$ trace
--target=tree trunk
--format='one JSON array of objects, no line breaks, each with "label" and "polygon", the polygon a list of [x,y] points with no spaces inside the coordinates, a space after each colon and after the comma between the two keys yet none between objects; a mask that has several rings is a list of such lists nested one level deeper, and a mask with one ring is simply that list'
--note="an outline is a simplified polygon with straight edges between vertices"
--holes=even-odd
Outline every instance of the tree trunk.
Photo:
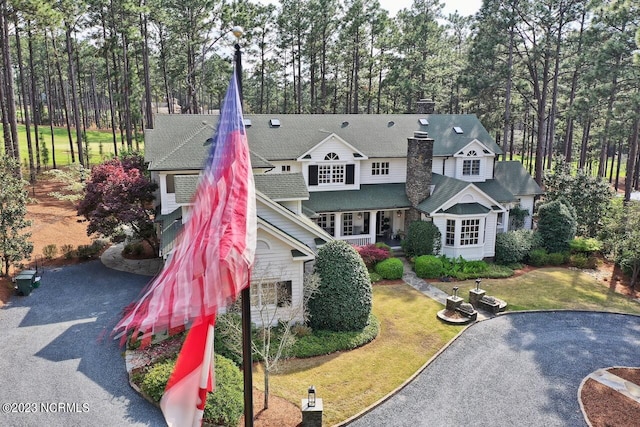
[{"label": "tree trunk", "polygon": [[[141,22],[142,44],[142,57],[144,81],[145,99],[145,106],[146,128],[153,129],[154,125],[153,120],[152,95],[150,77],[149,55],[148,42],[147,19],[146,13],[142,13],[140,18]],[[143,5],[146,5],[146,1],[143,1]]]},{"label": "tree trunk", "polygon": [[509,30],[509,45],[508,49],[507,72],[508,73],[505,91],[505,107],[503,133],[503,160],[506,160],[506,151],[507,142],[509,139],[509,133],[511,118],[511,100],[512,78],[513,59],[514,39],[514,29],[512,24]]},{"label": "tree trunk", "polygon": [[270,374],[268,369],[264,365],[264,390],[265,388],[264,395],[264,402],[263,409],[266,409],[265,410],[269,408],[269,392],[270,394],[269,385],[269,378]]},{"label": "tree trunk", "polygon": [[[15,95],[13,83],[13,76],[12,72],[13,68],[11,60],[8,26],[7,15],[7,4],[6,0],[0,0],[0,18],[1,34],[0,44],[2,51],[4,70],[4,91],[5,107],[7,111],[8,122],[10,131],[10,139],[12,147],[12,152],[19,165],[21,161],[20,154],[20,149],[17,128],[17,122],[15,105]],[[19,166],[15,173],[22,178],[22,172]]]},{"label": "tree trunk", "polygon": [[632,134],[630,138],[629,150],[627,162],[625,185],[625,192],[624,201],[629,203],[632,190],[632,183],[636,166],[636,158],[638,154],[638,145],[640,122],[640,108],[637,109],[636,117],[634,121]]},{"label": "tree trunk", "polygon": [[78,160],[81,166],[85,166],[82,129],[81,120],[81,114],[78,101],[75,64],[73,46],[71,36],[72,29],[69,23],[65,22],[66,32],[65,30],[66,40],[66,44],[68,60],[68,73],[70,85],[72,107],[76,130],[76,142],[78,153]]},{"label": "tree trunk", "polygon": [[25,125],[29,163],[29,180],[32,185],[36,182],[36,171],[34,161],[33,145],[32,141],[31,128],[28,100],[28,92],[26,88],[22,54],[20,32],[18,22],[18,14],[14,14],[16,49],[18,65],[18,78],[20,82],[20,90],[23,94],[22,98],[22,102]]},{"label": "tree trunk", "polygon": [[56,65],[60,87],[60,95],[62,99],[63,105],[63,114],[65,119],[70,148],[71,163],[75,163],[75,156],[73,144],[73,140],[71,132],[71,127],[68,110],[67,102],[67,98],[65,93],[61,66],[60,61],[57,54],[58,50],[56,46],[55,36],[51,33],[52,46],[54,54],[54,58]]},{"label": "tree trunk", "polygon": [[54,123],[54,119],[53,116],[54,112],[53,101],[53,89],[52,91],[53,86],[52,82],[50,66],[51,62],[49,58],[49,50],[47,40],[46,32],[44,33],[45,55],[46,60],[45,75],[45,86],[47,101],[47,106],[49,114],[49,124],[51,136],[51,142],[52,164],[54,169],[57,169],[55,150]]},{"label": "tree trunk", "polygon": [[41,122],[40,105],[40,101],[37,94],[36,79],[35,69],[33,59],[33,46],[31,28],[31,22],[27,20],[28,49],[29,53],[30,83],[30,101],[32,108],[35,137],[36,165],[36,171],[40,172],[41,168],[40,147],[40,139],[38,126]]}]

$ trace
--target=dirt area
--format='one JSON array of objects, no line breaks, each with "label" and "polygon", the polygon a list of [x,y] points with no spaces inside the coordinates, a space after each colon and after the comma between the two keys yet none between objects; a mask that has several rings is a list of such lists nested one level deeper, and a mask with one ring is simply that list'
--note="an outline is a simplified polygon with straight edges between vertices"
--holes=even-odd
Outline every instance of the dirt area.
[{"label": "dirt area", "polygon": [[[34,249],[32,259],[23,261],[24,267],[33,266],[36,261],[47,266],[58,266],[81,262],[77,259],[65,259],[61,253],[62,244],[76,246],[91,243],[92,239],[86,235],[87,224],[83,218],[77,216],[72,202],[58,200],[48,195],[52,191],[60,189],[61,183],[41,177],[34,189],[30,188],[30,196],[38,202],[28,205],[28,218],[34,222],[31,228]],[[605,414],[601,418],[605,424],[592,424],[600,426],[610,425],[623,426],[626,419],[618,419],[614,417],[625,417],[630,413],[630,420],[640,419],[640,404],[632,405],[626,397],[600,390],[597,383],[592,386],[589,382],[589,387],[583,387],[583,402],[592,413]],[[272,395],[270,399],[270,409],[262,410],[263,395],[260,391],[254,390],[255,427],[293,427],[301,424],[301,414],[297,405]],[[614,291],[636,298],[640,298],[640,292],[631,290],[620,271],[609,263],[603,263],[597,271],[585,271],[596,277],[600,283]],[[14,293],[12,284],[8,279],[0,278],[0,308],[4,305]],[[59,253],[57,258],[44,260],[42,249],[49,244],[56,244]],[[519,275],[534,269],[527,267],[515,273]],[[395,284],[400,281],[383,281],[379,285]],[[640,383],[636,375],[633,382]],[[145,257],[147,253],[138,255],[138,257]]]},{"label": "dirt area", "polygon": [[[624,426],[636,426],[640,417],[640,403],[592,379],[588,379],[583,385],[580,396],[587,417],[593,427]],[[608,371],[635,384],[640,386],[640,369],[624,368],[608,369]]]}]

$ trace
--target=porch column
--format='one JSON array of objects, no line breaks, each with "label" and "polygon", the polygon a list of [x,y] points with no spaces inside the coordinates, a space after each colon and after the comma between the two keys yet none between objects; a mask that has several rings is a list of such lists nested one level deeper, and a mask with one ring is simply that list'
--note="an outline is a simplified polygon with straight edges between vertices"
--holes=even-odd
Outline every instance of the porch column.
[{"label": "porch column", "polygon": [[371,242],[372,243],[376,243],[377,218],[377,211],[370,211],[369,214],[369,234]]},{"label": "porch column", "polygon": [[337,239],[341,237],[342,235],[342,212],[336,212],[335,214],[335,218],[334,237]]}]

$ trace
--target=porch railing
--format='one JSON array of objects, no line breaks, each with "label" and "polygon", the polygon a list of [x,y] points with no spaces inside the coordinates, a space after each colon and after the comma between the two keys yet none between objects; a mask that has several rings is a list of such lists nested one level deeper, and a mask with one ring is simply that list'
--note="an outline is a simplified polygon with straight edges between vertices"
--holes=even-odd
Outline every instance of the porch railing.
[{"label": "porch railing", "polygon": [[349,244],[361,246],[367,245],[373,243],[372,240],[371,236],[367,235],[362,235],[360,236],[341,236],[337,238],[337,239],[345,241],[349,243]]}]

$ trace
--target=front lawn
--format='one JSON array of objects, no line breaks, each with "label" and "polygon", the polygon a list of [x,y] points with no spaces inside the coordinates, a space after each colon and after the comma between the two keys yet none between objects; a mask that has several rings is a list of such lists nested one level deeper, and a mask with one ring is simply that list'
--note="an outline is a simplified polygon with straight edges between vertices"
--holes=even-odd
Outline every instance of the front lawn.
[{"label": "front lawn", "polygon": [[[358,349],[307,359],[294,359],[287,361],[282,372],[270,376],[270,388],[273,393],[299,405],[310,384],[316,387],[318,397],[324,400],[324,424],[331,425],[349,418],[388,394],[412,375],[431,357],[460,331],[462,327],[446,325],[436,320],[436,313],[443,307],[405,284],[373,286],[373,311],[381,323],[380,333],[374,341]],[[253,382],[257,388],[264,389],[262,368],[256,366]],[[261,402],[255,402],[257,410]]]},{"label": "front lawn", "polygon": [[[541,268],[520,276],[506,279],[483,279],[480,286],[489,295],[505,300],[508,304],[507,311],[530,310],[565,309],[622,312],[636,314],[640,314],[640,304],[601,285],[591,276],[582,272],[565,268]],[[458,295],[467,300],[469,290],[475,287],[475,280],[449,282],[429,281],[433,285],[451,295],[453,286],[459,287]]]}]

